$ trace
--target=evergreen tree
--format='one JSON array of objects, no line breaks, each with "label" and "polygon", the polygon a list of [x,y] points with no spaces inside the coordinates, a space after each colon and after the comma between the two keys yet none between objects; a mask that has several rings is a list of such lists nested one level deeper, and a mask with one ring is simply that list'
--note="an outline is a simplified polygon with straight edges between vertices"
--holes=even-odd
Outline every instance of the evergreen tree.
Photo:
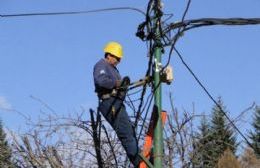
[{"label": "evergreen tree", "polygon": [[210,123],[208,123],[206,117],[202,118],[201,124],[199,128],[199,133],[197,137],[197,139],[194,144],[194,149],[193,153],[194,158],[192,159],[192,163],[193,167],[197,168],[206,167],[204,168],[216,167],[219,159],[223,154],[225,150],[230,149],[230,150],[234,155],[236,150],[237,145],[234,131],[232,130],[231,125],[227,121],[224,114],[221,110],[222,109],[226,114],[227,112],[220,98],[218,104],[220,105],[221,109],[217,106],[214,106],[212,110],[212,117]]},{"label": "evergreen tree", "polygon": [[[219,99],[218,104],[220,105],[221,109],[217,106],[214,106],[212,112],[211,126],[210,131],[212,141],[211,150],[210,148],[211,153],[212,161],[216,166],[218,160],[221,156],[225,150],[230,149],[233,154],[235,154],[237,146],[235,134],[232,128],[231,129],[231,125],[227,120],[223,112],[227,113],[226,109],[221,100],[222,99]],[[222,109],[223,111],[220,110]]]},{"label": "evergreen tree", "polygon": [[6,135],[3,129],[2,121],[0,119],[0,167],[3,168],[13,168],[14,166],[11,160],[11,150],[6,140]]},{"label": "evergreen tree", "polygon": [[252,142],[252,145],[254,150],[257,157],[258,158],[260,158],[260,107],[256,107],[254,115],[253,123],[252,125],[254,130],[250,132],[250,136],[249,136]]},{"label": "evergreen tree", "polygon": [[210,126],[205,115],[204,115],[202,119],[199,127],[199,131],[196,137],[196,138],[195,142],[193,146],[194,148],[192,162],[192,167],[197,168],[202,168],[200,167],[206,168],[215,167],[212,164],[211,160],[212,160],[211,156],[211,152],[212,151],[208,150],[212,148],[211,144],[212,146],[211,140],[212,142],[212,137],[210,133]]}]

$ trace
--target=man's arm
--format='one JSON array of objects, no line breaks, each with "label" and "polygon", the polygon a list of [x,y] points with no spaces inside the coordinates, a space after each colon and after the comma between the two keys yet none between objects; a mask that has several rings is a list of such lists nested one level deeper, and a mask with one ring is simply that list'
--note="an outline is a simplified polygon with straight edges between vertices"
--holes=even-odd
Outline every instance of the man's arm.
[{"label": "man's arm", "polygon": [[106,69],[103,65],[99,65],[99,64],[95,66],[94,71],[94,79],[96,84],[97,84],[101,87],[107,88],[108,89],[112,89],[117,86],[118,81],[112,79],[109,73],[108,73]]}]

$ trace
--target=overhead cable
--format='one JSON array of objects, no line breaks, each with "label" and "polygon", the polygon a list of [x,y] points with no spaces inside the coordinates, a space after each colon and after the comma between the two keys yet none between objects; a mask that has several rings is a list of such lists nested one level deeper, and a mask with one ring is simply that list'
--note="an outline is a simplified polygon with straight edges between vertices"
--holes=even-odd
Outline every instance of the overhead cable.
[{"label": "overhead cable", "polygon": [[[169,65],[171,58],[172,53],[175,45],[180,36],[182,35],[183,31],[183,27],[179,27],[179,28],[172,41],[171,42],[171,46],[167,62],[165,66],[164,65],[163,70]],[[184,11],[184,13],[183,13],[181,22],[184,22],[186,16],[189,8],[190,8],[191,0],[189,0]],[[169,25],[168,27],[170,27]]]},{"label": "overhead cable", "polygon": [[223,25],[235,26],[238,25],[253,25],[260,24],[260,18],[204,18],[200,19],[197,19],[181,21],[181,22],[172,23],[165,29],[163,33],[166,34],[170,31],[175,29],[178,28],[184,27],[186,31],[191,29],[200,27],[204,26]]},{"label": "overhead cable", "polygon": [[178,50],[174,47],[174,49],[181,61],[186,68],[194,78],[196,81],[205,92],[208,96],[214,103],[219,109],[221,113],[225,114],[224,115],[233,127],[242,137],[250,147],[254,147],[252,145],[246,137],[246,136],[242,134],[242,133],[237,127],[227,114],[226,114],[222,108],[213,97],[202,83],[195,74],[184,60],[182,56]]},{"label": "overhead cable", "polygon": [[77,11],[63,12],[47,12],[29,13],[11,14],[0,14],[0,17],[6,18],[9,17],[22,17],[39,16],[56,15],[68,15],[85,14],[95,13],[111,11],[126,10],[130,10],[138,12],[145,16],[147,15],[141,10],[137,8],[131,7],[118,7],[116,8],[107,8],[92,10]]}]

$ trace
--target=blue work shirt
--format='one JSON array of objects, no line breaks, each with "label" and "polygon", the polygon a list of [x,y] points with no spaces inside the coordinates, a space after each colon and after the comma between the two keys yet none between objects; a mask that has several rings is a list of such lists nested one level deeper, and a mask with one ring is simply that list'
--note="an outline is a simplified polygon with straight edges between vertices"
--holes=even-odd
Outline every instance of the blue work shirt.
[{"label": "blue work shirt", "polygon": [[101,59],[95,64],[93,73],[95,86],[95,90],[99,95],[109,93],[113,92],[112,91],[116,86],[116,82],[117,80],[121,80],[121,77],[117,68],[109,64],[105,59]]}]

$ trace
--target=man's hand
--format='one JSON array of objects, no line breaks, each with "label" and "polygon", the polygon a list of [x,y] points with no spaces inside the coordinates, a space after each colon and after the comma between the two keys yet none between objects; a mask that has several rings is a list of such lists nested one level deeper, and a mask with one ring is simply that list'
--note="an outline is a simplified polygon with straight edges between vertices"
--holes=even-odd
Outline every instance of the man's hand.
[{"label": "man's hand", "polygon": [[125,88],[126,87],[127,88],[130,84],[130,78],[127,76],[125,76],[122,81],[121,86],[121,87]]},{"label": "man's hand", "polygon": [[124,100],[128,89],[128,87],[130,84],[130,78],[127,76],[126,76],[120,81],[116,83],[119,84],[120,82],[120,86],[118,88],[117,86],[118,96],[123,100]]},{"label": "man's hand", "polygon": [[127,89],[130,84],[130,78],[127,76],[126,76],[121,80],[117,80],[116,83],[116,88],[120,90],[127,90]]}]

